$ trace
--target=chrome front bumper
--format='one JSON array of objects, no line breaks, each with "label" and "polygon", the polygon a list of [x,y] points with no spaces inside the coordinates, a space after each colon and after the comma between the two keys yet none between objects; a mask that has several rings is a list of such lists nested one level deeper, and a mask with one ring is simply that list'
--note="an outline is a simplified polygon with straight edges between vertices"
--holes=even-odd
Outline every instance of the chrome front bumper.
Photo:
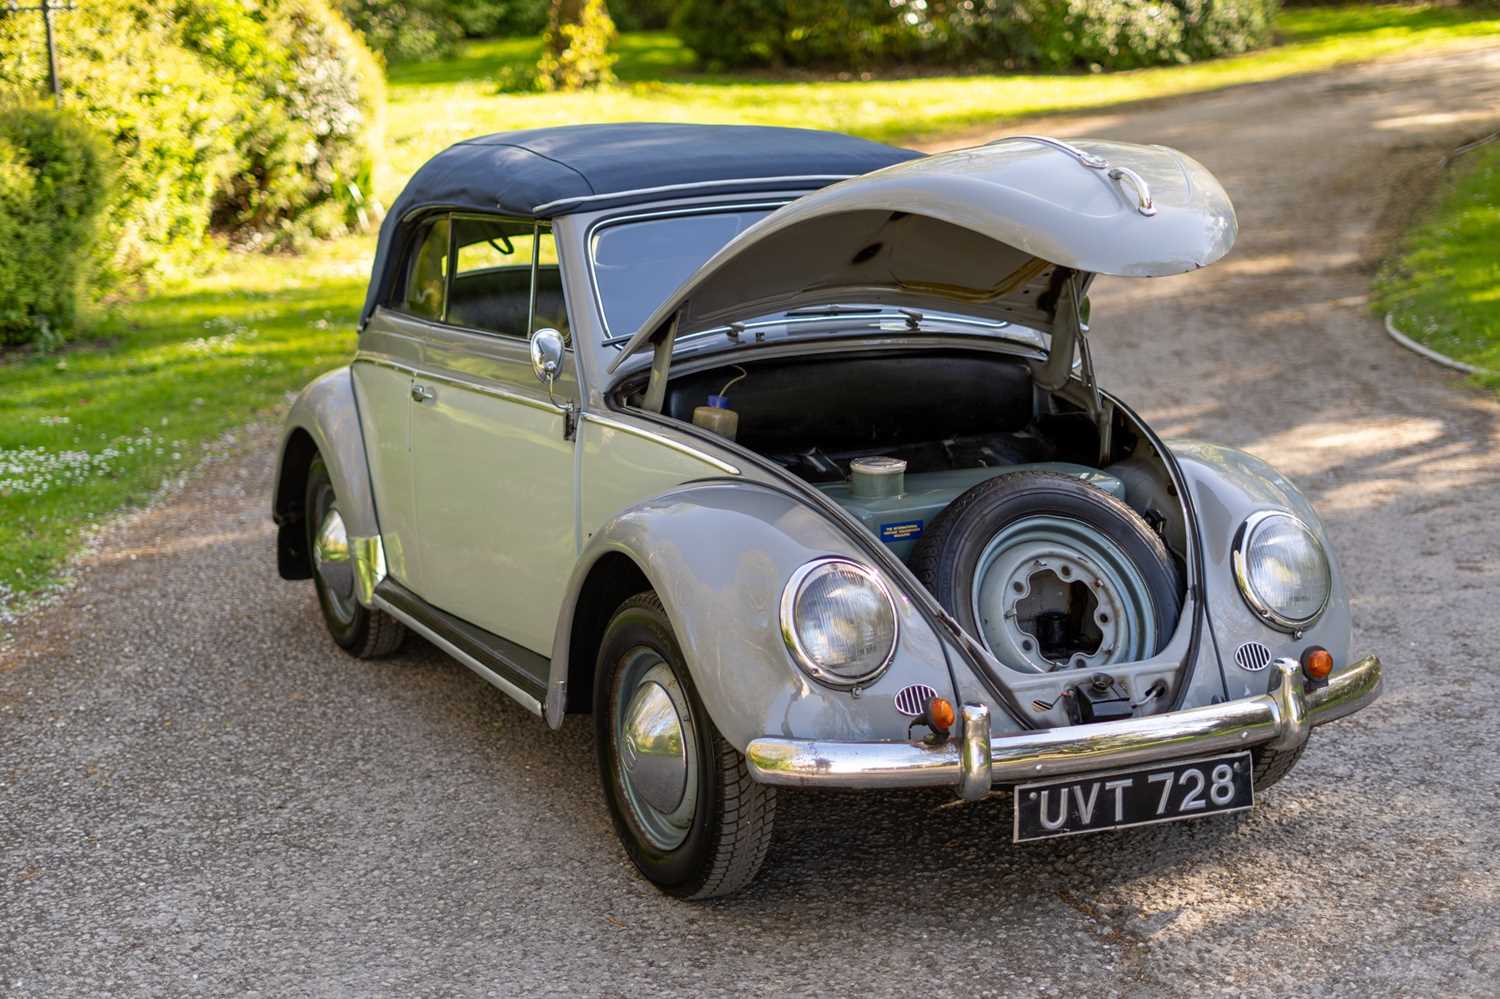
[{"label": "chrome front bumper", "polygon": [[1334,675],[1325,686],[1310,691],[1295,660],[1276,660],[1280,684],[1268,694],[1212,705],[1126,720],[1032,731],[991,739],[988,707],[966,703],[962,709],[962,727],[956,738],[936,747],[922,742],[825,742],[766,737],[753,740],[745,750],[751,777],[767,784],[791,786],[882,788],[953,785],[961,797],[974,800],[990,792],[992,785],[1124,767],[1261,745],[1281,750],[1294,749],[1307,740],[1310,729],[1354,713],[1378,698],[1383,681],[1379,658],[1369,655]]}]

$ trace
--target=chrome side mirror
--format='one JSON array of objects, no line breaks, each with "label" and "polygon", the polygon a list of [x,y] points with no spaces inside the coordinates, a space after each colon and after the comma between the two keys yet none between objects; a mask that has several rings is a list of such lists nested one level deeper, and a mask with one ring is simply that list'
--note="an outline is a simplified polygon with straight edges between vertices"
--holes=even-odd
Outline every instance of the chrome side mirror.
[{"label": "chrome side mirror", "polygon": [[561,372],[565,353],[565,342],[563,336],[558,330],[551,328],[540,328],[532,336],[529,343],[530,360],[534,373],[540,382],[550,390]]}]

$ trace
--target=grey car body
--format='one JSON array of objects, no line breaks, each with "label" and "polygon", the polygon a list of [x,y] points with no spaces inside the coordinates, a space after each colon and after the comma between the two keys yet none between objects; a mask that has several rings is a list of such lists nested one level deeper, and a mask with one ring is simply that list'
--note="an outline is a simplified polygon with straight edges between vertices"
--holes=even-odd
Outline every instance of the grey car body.
[{"label": "grey car body", "polygon": [[[757,782],[864,787],[949,784],[967,798],[1035,776],[1070,774],[1235,747],[1301,748],[1311,727],[1357,710],[1379,693],[1379,661],[1353,657],[1346,585],[1316,512],[1291,482],[1251,454],[1198,441],[1165,441],[1095,383],[1087,348],[1087,285],[1097,274],[1141,278],[1192,271],[1229,252],[1237,226],[1228,197],[1202,165],[1167,148],[1020,137],[985,147],[899,161],[858,178],[757,176],[567,196],[531,215],[491,209],[550,236],[558,264],[554,294],[565,311],[567,335],[550,358],[538,325],[537,264],[526,327],[506,335],[400,311],[373,290],[354,361],[308,385],[289,412],[274,502],[282,575],[305,579],[315,568],[302,501],[311,459],[320,455],[338,498],[343,547],[322,554],[347,560],[347,587],[361,607],[386,612],[427,637],[554,727],[592,705],[593,676],[609,615],[628,596],[649,589],[660,599],[705,710]],[[1073,725],[1058,702],[1076,675],[1013,668],[963,629],[898,556],[838,502],[760,454],[662,410],[667,381],[745,361],[858,358],[881,352],[989,354],[1024,366],[1038,384],[1109,428],[1129,427],[1144,458],[1112,468],[1128,492],[1179,505],[1162,532],[1181,557],[1184,599],[1177,626],[1152,655],[1107,670],[1140,703],[1127,720]],[[790,579],[807,564],[832,557],[867,567],[892,596],[897,635],[888,665],[872,681],[849,688],[820,683],[796,662],[780,607]],[[753,209],[765,216],[730,240],[632,329],[613,329],[594,260],[600,234],[624,220]],[[1236,578],[1236,549],[1248,519],[1273,511],[1293,514],[1327,550],[1331,582],[1325,607],[1306,627],[1280,628],[1254,609]],[[897,698],[920,684],[961,709],[950,739],[916,739]],[[452,232],[486,212],[439,202],[397,205],[389,230],[448,213]],[[1327,683],[1304,682],[1296,663],[1309,647],[1327,649],[1336,667]],[[397,240],[382,248],[373,285],[385,295],[404,260]],[[864,319],[837,313],[849,302],[871,307]]]}]

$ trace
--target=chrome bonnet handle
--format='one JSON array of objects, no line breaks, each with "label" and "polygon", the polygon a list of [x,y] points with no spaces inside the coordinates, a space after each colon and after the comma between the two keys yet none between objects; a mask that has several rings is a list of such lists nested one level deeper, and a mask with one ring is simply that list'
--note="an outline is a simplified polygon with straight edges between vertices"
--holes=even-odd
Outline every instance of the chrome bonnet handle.
[{"label": "chrome bonnet handle", "polygon": [[1116,182],[1127,181],[1133,186],[1137,199],[1137,209],[1140,214],[1148,217],[1156,214],[1150,190],[1145,180],[1139,174],[1127,167],[1113,166],[1108,169],[1108,177]]},{"label": "chrome bonnet handle", "polygon": [[1156,211],[1148,184],[1138,173],[1127,167],[1111,165],[1106,159],[1067,142],[1046,136],[1024,134],[1008,136],[993,140],[986,145],[996,145],[1013,142],[1029,142],[1061,151],[1089,169],[1106,171],[1108,177],[1117,183],[1127,182],[1133,187],[1139,214],[1148,217],[1155,215]]}]

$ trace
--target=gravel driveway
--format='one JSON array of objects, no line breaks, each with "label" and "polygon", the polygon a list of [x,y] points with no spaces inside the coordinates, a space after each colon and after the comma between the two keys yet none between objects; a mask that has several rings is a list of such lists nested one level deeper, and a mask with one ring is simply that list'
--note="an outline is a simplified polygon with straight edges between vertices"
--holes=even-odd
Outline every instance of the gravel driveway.
[{"label": "gravel driveway", "polygon": [[1086,119],[1027,124],[1024,130],[1162,142],[1191,152],[1221,177],[1240,211],[1242,241],[1229,260],[1195,277],[1100,284],[1093,315],[1104,380],[1167,433],[1231,442],[1271,459],[1310,492],[1325,516],[1353,587],[1357,648],[1384,655],[1387,695],[1364,715],[1318,732],[1301,767],[1248,815],[1012,848],[1005,801],[960,807],[945,794],[786,795],[766,875],[743,896],[705,906],[673,903],[639,880],[618,848],[596,784],[588,726],[572,722],[556,735],[456,664],[415,641],[398,660],[370,665],[344,658],[323,634],[311,586],[276,579],[269,519],[270,435],[254,432],[243,455],[208,466],[174,499],[111,530],[68,598],[28,620],[0,667],[0,994],[759,994],[953,995],[1070,994],[1493,995],[1500,970],[1500,718],[1490,681],[1500,606],[1500,405],[1385,340],[1365,301],[1371,260],[1442,150],[1500,115],[1500,50],[1361,67]]}]

